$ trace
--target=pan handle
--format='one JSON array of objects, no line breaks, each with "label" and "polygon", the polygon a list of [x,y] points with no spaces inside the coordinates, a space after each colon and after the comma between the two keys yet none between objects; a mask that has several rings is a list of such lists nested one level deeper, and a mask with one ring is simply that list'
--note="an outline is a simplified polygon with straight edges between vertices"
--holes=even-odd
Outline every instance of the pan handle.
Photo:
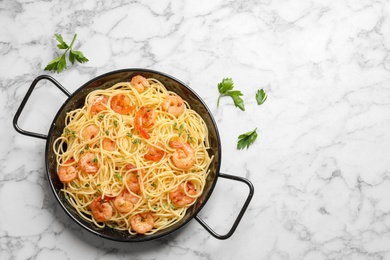
[{"label": "pan handle", "polygon": [[231,228],[229,232],[224,235],[221,235],[217,233],[207,225],[203,219],[196,215],[194,218],[213,236],[218,239],[222,239],[220,240],[226,239],[233,235],[247,208],[253,196],[254,192],[254,187],[252,183],[248,180],[244,178],[237,176],[220,173],[219,172],[219,177],[242,182],[248,185],[249,189],[249,193],[245,202]]},{"label": "pan handle", "polygon": [[63,93],[69,97],[72,94],[66,90],[61,84],[52,77],[48,75],[42,75],[35,78],[28,90],[19,107],[14,117],[13,121],[13,125],[16,131],[20,133],[21,134],[36,138],[47,139],[47,135],[32,132],[24,130],[18,125],[18,120],[27,102],[38,82],[45,79],[45,80],[49,80],[51,82],[60,89]]}]

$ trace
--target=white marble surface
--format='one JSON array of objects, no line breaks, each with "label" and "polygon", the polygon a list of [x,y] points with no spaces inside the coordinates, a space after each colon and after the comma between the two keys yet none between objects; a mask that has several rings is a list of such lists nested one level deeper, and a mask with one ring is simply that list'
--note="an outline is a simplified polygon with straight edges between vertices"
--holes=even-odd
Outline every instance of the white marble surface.
[{"label": "white marble surface", "polygon": [[[0,166],[0,259],[332,259],[390,259],[390,4],[386,1],[353,0],[237,1],[85,1],[20,1],[2,0],[0,4]],[[61,33],[68,42],[77,33],[76,49],[81,49],[90,60],[87,64],[71,66],[60,74],[50,73],[71,92],[91,78],[112,70],[135,67],[155,69],[172,75],[189,84],[206,102],[217,121],[222,141],[222,172],[248,178],[255,185],[255,194],[247,211],[233,236],[226,240],[218,240],[211,236],[194,220],[174,235],[157,241],[138,244],[125,244],[102,239],[83,230],[68,217],[57,203],[50,189],[44,167],[44,153],[45,141],[21,135],[13,130],[12,119],[33,78],[45,73],[44,66],[54,57],[55,47],[54,33]],[[228,228],[246,194],[246,189],[230,189],[240,185],[221,180],[200,215],[221,233]],[[21,118],[21,125],[27,129],[47,133],[50,123],[64,98],[59,91],[51,91],[49,83],[39,89]],[[246,108],[244,112],[233,106],[230,99],[224,98],[217,109],[217,84],[224,77],[232,77],[236,88],[243,92]],[[237,136],[256,127],[259,131],[258,141],[247,150],[236,150]],[[257,105],[254,96],[258,88],[264,88],[269,97],[261,107]]]}]

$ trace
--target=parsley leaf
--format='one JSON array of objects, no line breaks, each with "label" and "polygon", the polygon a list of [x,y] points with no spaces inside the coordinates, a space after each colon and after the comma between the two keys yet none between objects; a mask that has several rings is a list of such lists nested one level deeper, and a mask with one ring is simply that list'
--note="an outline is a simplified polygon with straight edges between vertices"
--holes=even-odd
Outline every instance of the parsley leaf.
[{"label": "parsley leaf", "polygon": [[256,128],[252,131],[250,131],[246,133],[239,135],[238,140],[239,138],[237,145],[237,149],[244,149],[245,147],[247,148],[252,144],[253,144],[256,139],[258,135],[257,132],[257,128]]},{"label": "parsley leaf", "polygon": [[74,64],[75,60],[75,58],[78,62],[83,63],[87,62],[88,60],[81,51],[78,51],[70,50],[69,58],[72,64]]},{"label": "parsley leaf", "polygon": [[267,99],[268,96],[267,95],[263,89],[261,89],[257,91],[256,96],[256,100],[258,105],[260,105],[264,103]]},{"label": "parsley leaf", "polygon": [[56,45],[58,46],[57,47],[60,49],[66,49],[70,47],[64,42],[64,41],[61,35],[59,34],[55,34],[55,36],[57,40],[60,43]]},{"label": "parsley leaf", "polygon": [[230,96],[233,100],[234,103],[236,107],[238,107],[243,111],[245,110],[244,103],[241,97],[243,95],[241,91],[237,90],[233,90],[234,86],[233,80],[230,78],[225,78],[221,81],[223,82],[218,83],[218,89],[220,94],[218,98],[217,105],[218,106],[219,106],[220,98],[224,96]]},{"label": "parsley leaf", "polygon": [[63,54],[49,62],[45,68],[44,70],[53,71],[59,73],[65,69],[66,67],[66,55],[69,50],[69,60],[70,60],[73,65],[75,61],[76,60],[81,63],[85,63],[85,62],[89,61],[84,55],[81,51],[71,49],[76,39],[77,35],[78,34],[75,34],[72,41],[70,45],[68,45],[65,41],[64,43],[63,37],[59,34],[55,34],[56,39],[59,43],[58,45],[57,43],[57,48],[61,50],[66,50]]},{"label": "parsley leaf", "polygon": [[225,78],[221,81],[223,82],[218,83],[218,89],[221,94],[224,93],[225,93],[233,89],[234,88],[234,84],[232,78]]},{"label": "parsley leaf", "polygon": [[235,106],[240,108],[243,111],[245,111],[244,102],[242,98],[240,96],[244,95],[238,90],[233,90],[228,92],[228,95],[231,96],[234,102]]}]

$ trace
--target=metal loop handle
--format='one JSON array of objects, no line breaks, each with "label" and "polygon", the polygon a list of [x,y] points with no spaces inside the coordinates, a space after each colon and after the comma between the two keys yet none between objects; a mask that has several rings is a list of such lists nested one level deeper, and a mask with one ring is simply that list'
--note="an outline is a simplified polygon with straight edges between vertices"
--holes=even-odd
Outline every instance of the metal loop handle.
[{"label": "metal loop handle", "polygon": [[66,90],[63,86],[52,77],[48,75],[41,75],[36,78],[32,83],[28,90],[19,107],[14,117],[13,121],[13,125],[16,131],[20,133],[21,134],[36,138],[47,139],[47,135],[27,131],[21,128],[18,124],[18,120],[26,104],[32,93],[38,82],[45,79],[45,80],[49,80],[51,82],[60,89],[63,93],[69,97],[72,94]]},{"label": "metal loop handle", "polygon": [[231,180],[238,181],[242,182],[248,185],[249,189],[249,193],[245,202],[238,215],[231,228],[225,235],[221,235],[217,233],[205,223],[205,221],[198,216],[193,217],[213,236],[218,239],[226,239],[232,236],[235,231],[245,212],[253,196],[254,192],[254,187],[252,183],[248,180],[244,178],[237,176],[220,173],[219,172],[219,177],[226,178]]}]

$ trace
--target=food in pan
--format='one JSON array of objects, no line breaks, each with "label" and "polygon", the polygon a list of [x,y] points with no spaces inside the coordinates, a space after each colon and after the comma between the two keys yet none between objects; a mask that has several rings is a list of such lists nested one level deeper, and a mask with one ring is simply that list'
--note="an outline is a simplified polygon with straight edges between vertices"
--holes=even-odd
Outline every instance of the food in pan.
[{"label": "food in pan", "polygon": [[208,131],[205,122],[179,95],[166,89],[162,83],[152,78],[147,79],[137,74],[128,82],[120,82],[106,89],[97,89],[88,94],[83,107],[67,113],[63,133],[53,144],[58,166],[58,176],[63,184],[63,191],[70,204],[79,212],[80,216],[100,227],[108,226],[120,230],[127,230],[131,234],[151,234],[175,224],[183,218],[187,210],[203,192],[210,163],[212,159],[209,155]]}]

